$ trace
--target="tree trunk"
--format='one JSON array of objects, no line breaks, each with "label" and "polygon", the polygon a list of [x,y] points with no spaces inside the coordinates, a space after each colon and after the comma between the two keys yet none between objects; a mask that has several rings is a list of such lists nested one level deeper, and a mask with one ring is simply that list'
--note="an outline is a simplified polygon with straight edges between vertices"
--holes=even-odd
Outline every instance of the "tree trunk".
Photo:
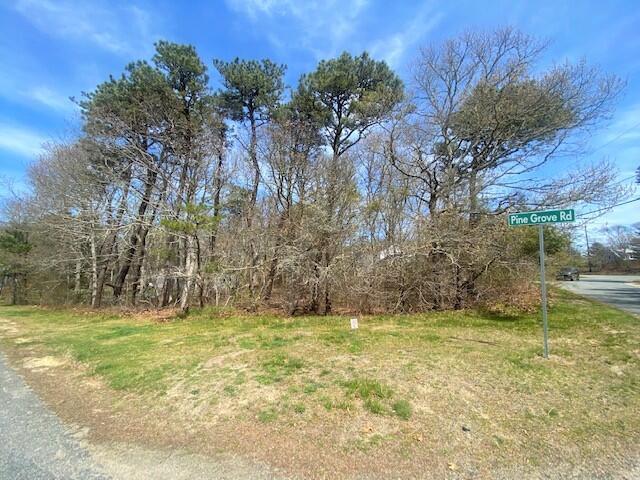
[{"label": "tree trunk", "polygon": [[[470,208],[469,221],[469,225],[472,231],[477,227],[480,221],[480,213],[479,194],[480,188],[478,176],[478,171],[476,167],[476,161],[474,160],[472,169],[469,176],[469,204]],[[472,271],[467,271],[467,279],[462,287],[456,286],[457,290],[464,290],[456,294],[459,299],[459,302],[462,304],[474,295],[476,290],[475,285],[475,272],[471,270]],[[458,277],[461,275],[458,271]]]},{"label": "tree trunk", "polygon": [[137,225],[129,240],[129,248],[126,250],[123,262],[116,277],[113,288],[114,297],[118,298],[121,294],[127,276],[130,270],[133,260],[138,249],[138,246],[141,241],[146,213],[149,205],[158,174],[150,167],[147,171],[147,178],[145,184],[145,188],[141,202],[139,206],[136,222]]},{"label": "tree trunk", "polygon": [[332,311],[332,303],[330,295],[330,285],[328,279],[325,284],[324,300],[325,304],[324,315],[330,315]]},{"label": "tree trunk", "polygon": [[276,247],[276,251],[270,263],[270,265],[267,279],[265,292],[262,299],[266,301],[270,300],[272,294],[273,288],[274,283],[277,270],[278,257],[277,256],[277,245]]},{"label": "tree trunk", "polygon": [[141,271],[145,256],[146,250],[146,240],[149,229],[148,228],[144,228],[141,234],[141,238],[139,243],[138,250],[135,260],[132,265],[133,265],[131,276],[131,305],[135,307],[138,292],[140,288]]},{"label": "tree trunk", "polygon": [[260,168],[257,156],[257,129],[255,117],[253,112],[250,112],[250,124],[251,134],[249,152],[250,159],[254,170],[254,175],[251,196],[250,201],[250,205],[252,208],[256,206],[259,187],[260,177]]},{"label": "tree trunk", "polygon": [[11,305],[17,305],[19,296],[18,289],[19,288],[18,284],[17,273],[13,273],[12,276],[12,298]]},{"label": "tree trunk", "polygon": [[455,298],[453,306],[454,310],[460,310],[464,304],[463,295],[464,290],[461,285],[460,278],[460,268],[456,265],[454,268],[454,278]]},{"label": "tree trunk", "polygon": [[189,308],[190,292],[191,292],[196,272],[197,264],[197,259],[195,243],[193,236],[189,235],[186,240],[186,254],[185,275],[185,279],[180,300],[180,309],[182,313],[187,313]]},{"label": "tree trunk", "polygon": [[479,192],[480,188],[478,176],[478,171],[475,165],[475,159],[474,161],[469,176],[468,183],[469,181],[469,223],[472,227],[478,224],[480,212],[479,197]]},{"label": "tree trunk", "polygon": [[[221,196],[223,181],[222,176],[222,172],[224,161],[224,156],[221,150],[218,155],[218,159],[215,172],[213,206],[213,214],[218,222],[221,210]],[[210,248],[211,256],[214,257],[218,231],[218,226],[217,223],[211,234],[210,239]]]},{"label": "tree trunk", "polygon": [[[165,307],[180,297],[180,284],[177,278],[172,277],[172,267],[177,269],[183,264],[182,260],[184,255],[180,240],[176,235],[170,232],[166,237],[165,246],[167,252],[171,252],[171,256],[167,255],[163,268],[163,276],[164,278],[161,297],[160,307]],[[188,163],[183,161],[177,190],[176,203],[172,216],[173,219],[178,220],[182,211],[183,200],[185,192],[188,173]]]},{"label": "tree trunk", "polygon": [[429,197],[428,204],[429,214],[433,217],[435,217],[437,213],[437,201],[438,199],[436,194],[432,192],[431,192]]},{"label": "tree trunk", "polygon": [[249,239],[249,258],[250,262],[249,277],[249,286],[250,294],[254,297],[255,287],[255,269],[257,265],[257,250],[251,229],[253,222],[253,217],[257,201],[260,177],[260,169],[257,157],[257,131],[256,122],[253,111],[249,111],[250,129],[250,138],[249,155],[254,171],[254,175],[249,206],[246,213],[246,221],[248,229]]},{"label": "tree trunk", "polygon": [[[102,289],[99,285],[98,265],[96,243],[95,236],[95,232],[92,231],[90,246],[91,252],[91,272],[92,276],[91,285],[91,306],[94,308],[99,308],[101,303]],[[104,284],[104,273],[101,280]],[[106,273],[106,266],[104,270]]]},{"label": "tree trunk", "polygon": [[162,295],[160,305],[162,307],[168,306],[173,299],[172,295],[172,291],[173,291],[175,287],[175,283],[174,279],[168,276],[168,270],[165,271],[165,276],[163,280]]},{"label": "tree trunk", "polygon": [[74,277],[74,294],[76,298],[76,302],[79,298],[81,287],[81,282],[82,262],[80,256],[79,257],[76,261]]},{"label": "tree trunk", "polygon": [[277,271],[278,262],[281,249],[284,242],[283,235],[287,235],[283,233],[286,222],[289,217],[290,213],[289,211],[290,207],[287,207],[285,211],[283,211],[278,220],[277,228],[276,243],[274,247],[274,254],[271,261],[267,278],[265,292],[262,299],[266,301],[271,298],[273,288]]},{"label": "tree trunk", "polygon": [[311,287],[311,299],[307,310],[312,313],[319,313],[319,306],[320,284],[320,277],[318,265],[314,265],[313,270],[313,277]]},{"label": "tree trunk", "polygon": [[[324,298],[324,315],[331,315],[332,307],[332,302],[330,294],[330,278],[328,271],[331,264],[333,255],[329,252],[332,242],[336,240],[329,238],[325,235],[321,243],[322,261],[321,265],[325,269],[324,290],[323,294]],[[334,214],[335,206],[335,180],[337,180],[338,162],[340,158],[338,144],[334,141],[332,161],[330,167],[332,170],[329,175],[329,181],[327,195],[327,225],[332,225],[335,221]]]},{"label": "tree trunk", "polygon": [[202,308],[204,307],[204,286],[201,267],[202,267],[201,248],[200,242],[196,232],[194,236],[195,247],[196,251],[195,253],[196,261],[196,272],[195,270],[196,278],[196,282],[198,289],[198,295],[199,307]]},{"label": "tree trunk", "polygon": [[[129,168],[124,179],[126,182],[117,212],[116,217],[111,223],[109,232],[105,240],[96,253],[99,254],[95,257],[97,272],[97,280],[93,283],[92,298],[92,308],[98,308],[101,306],[105,284],[111,261],[114,257],[117,257],[117,231],[122,225],[122,220],[126,211],[127,207],[131,177],[131,171]],[[94,231],[91,235],[95,235]]]}]

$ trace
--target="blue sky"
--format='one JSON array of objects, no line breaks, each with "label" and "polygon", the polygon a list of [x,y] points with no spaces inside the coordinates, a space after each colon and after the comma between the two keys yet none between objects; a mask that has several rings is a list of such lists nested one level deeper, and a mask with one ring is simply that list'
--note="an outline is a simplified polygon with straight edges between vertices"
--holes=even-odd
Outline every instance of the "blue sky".
[{"label": "blue sky", "polygon": [[[552,41],[544,62],[584,59],[608,72],[617,74],[628,82],[612,123],[591,139],[592,159],[607,158],[618,164],[621,179],[631,177],[640,161],[640,1],[457,1],[319,0],[306,1],[286,0],[162,1],[0,0],[0,176],[19,185],[23,179],[26,165],[40,153],[42,143],[73,137],[79,130],[78,113],[69,97],[91,90],[111,74],[118,75],[129,61],[152,56],[154,40],[163,39],[195,45],[200,55],[210,66],[212,58],[269,58],[288,65],[287,82],[294,86],[301,73],[312,69],[318,60],[334,56],[345,50],[355,53],[367,50],[375,57],[385,59],[408,81],[408,65],[421,45],[446,39],[466,29],[488,29],[508,25]],[[640,202],[618,208],[592,226],[593,231],[604,222],[629,224],[640,221]]]}]

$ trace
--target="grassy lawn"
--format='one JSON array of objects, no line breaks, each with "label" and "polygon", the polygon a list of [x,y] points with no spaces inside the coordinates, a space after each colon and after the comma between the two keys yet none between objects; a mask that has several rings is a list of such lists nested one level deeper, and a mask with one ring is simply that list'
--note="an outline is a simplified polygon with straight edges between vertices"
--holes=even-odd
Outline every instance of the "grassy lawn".
[{"label": "grassy lawn", "polygon": [[640,324],[639,318],[565,292],[554,292],[550,317],[550,360],[541,358],[541,331],[538,314],[506,316],[472,311],[361,317],[359,331],[349,331],[349,317],[303,317],[243,316],[227,310],[204,309],[182,319],[159,322],[150,317],[92,313],[31,307],[0,307],[0,340],[8,349],[33,349],[87,365],[87,376],[97,376],[113,388],[144,399],[174,415],[196,422],[252,422],[274,430],[288,428],[324,439],[323,447],[348,454],[377,454],[397,460],[436,456],[463,464],[473,463],[490,468],[515,462],[535,466],[557,461],[578,464],[635,448],[640,440]]}]

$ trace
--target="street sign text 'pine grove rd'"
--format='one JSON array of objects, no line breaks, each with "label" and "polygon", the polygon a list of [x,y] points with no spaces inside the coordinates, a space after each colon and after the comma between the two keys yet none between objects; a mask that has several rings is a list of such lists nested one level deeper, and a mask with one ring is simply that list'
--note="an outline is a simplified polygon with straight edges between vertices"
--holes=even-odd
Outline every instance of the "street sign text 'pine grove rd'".
[{"label": "street sign text 'pine grove rd'", "polygon": [[540,275],[543,333],[543,347],[544,357],[548,358],[549,353],[548,344],[547,296],[545,277],[544,233],[543,226],[545,224],[571,222],[575,221],[575,213],[573,209],[564,209],[560,210],[552,210],[546,211],[513,213],[508,215],[508,226],[538,226],[539,240]]},{"label": "street sign text 'pine grove rd'", "polygon": [[527,226],[545,224],[554,223],[571,222],[575,221],[575,214],[573,209],[564,209],[562,210],[554,210],[534,212],[529,212],[513,213],[508,215],[508,226]]}]

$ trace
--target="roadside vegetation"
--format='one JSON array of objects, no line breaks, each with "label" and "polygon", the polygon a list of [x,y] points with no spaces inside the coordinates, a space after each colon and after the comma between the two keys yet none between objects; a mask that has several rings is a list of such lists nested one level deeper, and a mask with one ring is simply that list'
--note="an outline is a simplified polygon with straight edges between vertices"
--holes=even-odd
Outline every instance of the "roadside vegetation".
[{"label": "roadside vegetation", "polygon": [[[494,313],[468,310],[409,315],[362,316],[358,331],[350,331],[348,317],[289,317],[243,314],[230,309],[205,308],[181,317],[162,318],[152,313],[129,315],[21,306],[0,308],[1,345],[19,357],[27,368],[81,368],[82,378],[99,380],[115,395],[125,395],[173,422],[207,426],[213,431],[220,425],[238,424],[269,431],[273,444],[254,447],[258,450],[277,447],[284,434],[313,448],[335,453],[334,461],[375,452],[375,457],[411,468],[412,463],[445,461],[475,472],[517,465],[546,466],[590,465],[636,449],[640,438],[640,324],[635,316],[557,290],[551,299],[551,359],[542,359],[539,314]],[[192,447],[196,448],[201,438],[192,438]],[[293,459],[288,466],[295,469],[298,461]],[[273,452],[263,452],[265,462]]]},{"label": "roadside vegetation", "polygon": [[[625,81],[584,62],[570,63],[548,58],[547,43],[508,27],[486,32],[468,32],[418,50],[405,80],[383,60],[347,52],[319,62],[297,78],[287,78],[287,68],[269,59],[202,59],[194,46],[158,40],[152,58],[136,60],[76,99],[82,116],[77,137],[50,145],[28,170],[27,193],[7,201],[0,233],[0,292],[14,303],[51,303],[134,308],[178,308],[184,313],[193,307],[230,305],[254,311],[269,308],[291,315],[332,314],[342,311],[404,313],[477,307],[499,300],[508,303],[530,285],[537,260],[537,235],[533,229],[508,229],[505,216],[510,212],[571,207],[599,214],[627,197],[630,191],[619,182],[615,165],[605,160],[588,164],[578,162],[596,129],[608,123]],[[578,255],[569,249],[570,231],[547,226],[547,254],[563,253],[574,261]]]}]

